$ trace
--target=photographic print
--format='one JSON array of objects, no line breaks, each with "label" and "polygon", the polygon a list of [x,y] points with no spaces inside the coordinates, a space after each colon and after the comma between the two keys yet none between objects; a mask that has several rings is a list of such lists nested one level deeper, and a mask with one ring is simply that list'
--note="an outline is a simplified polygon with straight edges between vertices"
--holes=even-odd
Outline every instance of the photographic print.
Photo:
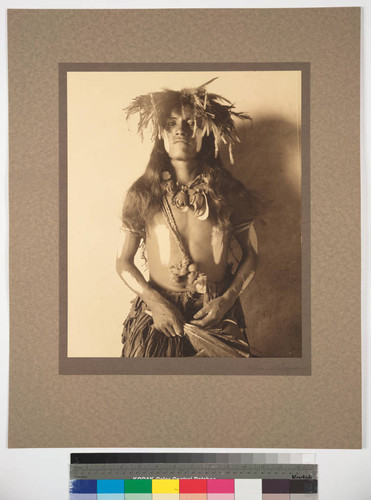
[{"label": "photographic print", "polygon": [[8,17],[9,108],[9,264],[10,342],[9,447],[212,447],[355,448],[361,446],[361,413],[359,103],[360,8],[330,9],[195,9],[9,10]]},{"label": "photographic print", "polygon": [[[97,68],[92,65],[62,65],[60,71],[64,79],[60,89],[67,118],[61,137],[68,154],[60,170],[66,172],[66,198],[61,200],[63,210],[67,209],[61,236],[67,240],[67,312],[67,358],[238,358],[253,361],[274,358],[302,358],[303,319],[302,289],[309,286],[309,277],[302,281],[303,165],[302,140],[304,127],[305,148],[309,148],[308,109],[302,109],[303,86],[308,100],[309,65],[237,67],[224,70],[219,64],[210,70],[182,71],[181,65],[169,71],[143,65],[141,71],[108,64]],[[309,207],[305,206],[304,220],[309,221]],[[306,180],[309,175],[309,163],[305,163]]]}]

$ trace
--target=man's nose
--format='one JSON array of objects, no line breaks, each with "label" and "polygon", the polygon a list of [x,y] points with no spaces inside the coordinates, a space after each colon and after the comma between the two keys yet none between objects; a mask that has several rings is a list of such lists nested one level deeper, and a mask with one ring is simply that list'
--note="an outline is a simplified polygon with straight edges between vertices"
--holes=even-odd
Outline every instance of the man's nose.
[{"label": "man's nose", "polygon": [[188,135],[190,131],[189,125],[188,124],[186,120],[181,120],[178,125],[176,132],[177,135]]}]

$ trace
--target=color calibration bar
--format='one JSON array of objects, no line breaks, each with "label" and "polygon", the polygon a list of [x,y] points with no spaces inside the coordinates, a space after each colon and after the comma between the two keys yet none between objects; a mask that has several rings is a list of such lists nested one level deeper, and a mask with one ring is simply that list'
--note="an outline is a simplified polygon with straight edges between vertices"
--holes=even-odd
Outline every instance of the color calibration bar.
[{"label": "color calibration bar", "polygon": [[71,480],[70,493],[70,500],[317,500],[317,480],[283,479],[121,479],[84,480],[77,479]]}]

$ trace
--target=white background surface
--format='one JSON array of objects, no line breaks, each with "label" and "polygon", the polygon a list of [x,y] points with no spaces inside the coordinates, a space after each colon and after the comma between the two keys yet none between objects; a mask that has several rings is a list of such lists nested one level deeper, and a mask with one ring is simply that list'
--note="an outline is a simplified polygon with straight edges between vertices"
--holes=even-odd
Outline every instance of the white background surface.
[{"label": "white background surface", "polygon": [[[370,130],[371,107],[370,103],[371,23],[371,4],[368,0],[358,1],[325,0],[257,1],[200,1],[190,0],[186,2],[168,1],[70,1],[32,1],[0,0],[0,89],[1,131],[0,154],[0,195],[1,199],[0,222],[0,305],[1,309],[0,346],[0,500],[68,500],[69,474],[69,453],[74,452],[121,452],[144,451],[245,452],[315,452],[319,466],[319,484],[320,500],[371,500],[371,446],[370,442],[371,416],[370,371],[365,364],[371,362],[371,344],[368,338],[371,328],[370,313],[366,310],[370,303],[370,242],[371,176],[370,155],[371,151]],[[7,185],[8,173],[6,39],[6,8],[152,8],[156,7],[166,8],[233,7],[255,8],[342,7],[363,6],[362,19],[362,119],[361,160],[362,176],[363,242],[362,246],[363,258],[363,300],[363,450],[313,450],[223,449],[217,450],[199,449],[195,450],[177,449],[37,449],[7,449],[7,439],[9,346],[8,335],[8,228]]]}]

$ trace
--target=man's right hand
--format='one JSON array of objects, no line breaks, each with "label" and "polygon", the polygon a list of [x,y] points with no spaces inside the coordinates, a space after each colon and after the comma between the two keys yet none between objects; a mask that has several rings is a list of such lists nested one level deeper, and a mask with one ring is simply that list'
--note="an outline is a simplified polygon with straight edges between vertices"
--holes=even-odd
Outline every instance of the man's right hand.
[{"label": "man's right hand", "polygon": [[169,302],[157,291],[152,288],[146,281],[144,277],[134,263],[134,259],[140,243],[140,237],[133,234],[129,231],[122,230],[121,233],[116,266],[117,271],[121,278],[134,293],[141,297],[148,306],[153,319],[155,328],[164,334],[168,337],[183,336],[183,327],[185,320],[183,316],[177,308]]},{"label": "man's right hand", "polygon": [[157,300],[152,302],[148,305],[151,311],[155,328],[164,334],[168,337],[183,336],[184,334],[183,327],[185,320],[183,316],[177,308],[172,304],[164,299],[160,301]]}]

